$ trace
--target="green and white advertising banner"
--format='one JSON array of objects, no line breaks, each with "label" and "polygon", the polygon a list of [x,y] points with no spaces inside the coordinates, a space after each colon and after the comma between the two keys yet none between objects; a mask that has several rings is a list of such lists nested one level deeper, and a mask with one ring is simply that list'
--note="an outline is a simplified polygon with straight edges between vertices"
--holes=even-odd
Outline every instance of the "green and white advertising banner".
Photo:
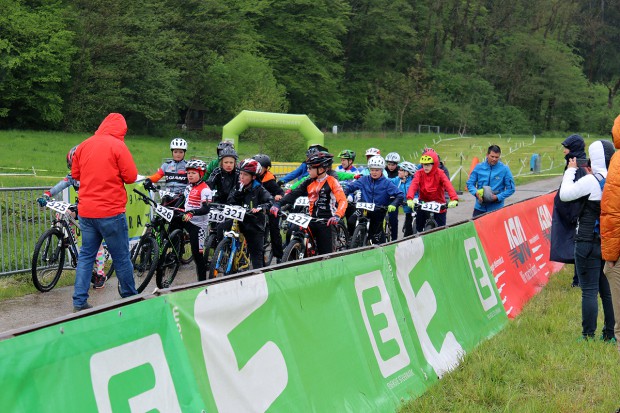
[{"label": "green and white advertising banner", "polygon": [[394,411],[403,400],[420,394],[446,372],[457,365],[460,358],[482,340],[501,330],[507,320],[487,262],[473,226],[468,224],[390,246],[222,283],[202,289],[173,294],[169,298],[196,376],[199,390],[210,411],[228,412],[251,411]]},{"label": "green and white advertising banner", "polygon": [[56,325],[0,342],[0,409],[4,412],[170,412],[201,412],[204,408],[171,311],[164,298],[160,297],[106,312]]},{"label": "green and white advertising banner", "polygon": [[469,223],[390,245],[320,261],[229,280],[201,288],[174,293],[50,327],[0,342],[0,407],[2,411],[47,412],[266,412],[314,411],[319,412],[394,412],[404,400],[419,396],[449,370],[455,367],[466,352],[501,330],[508,321],[474,225]]}]

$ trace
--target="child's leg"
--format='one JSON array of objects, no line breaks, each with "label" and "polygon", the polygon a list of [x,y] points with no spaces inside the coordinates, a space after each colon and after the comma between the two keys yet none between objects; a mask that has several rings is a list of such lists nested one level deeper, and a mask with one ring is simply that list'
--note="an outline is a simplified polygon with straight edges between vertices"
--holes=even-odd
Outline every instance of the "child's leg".
[{"label": "child's leg", "polygon": [[388,214],[390,226],[391,234],[390,233],[392,242],[398,238],[398,208],[397,210]]},{"label": "child's leg", "polygon": [[412,213],[406,213],[405,215],[404,230],[404,237],[407,237],[413,235],[413,218]]},{"label": "child's leg", "polygon": [[103,244],[101,244],[97,253],[95,262],[95,266],[96,274],[100,276],[104,276],[105,274],[104,268],[105,262],[105,254]]}]

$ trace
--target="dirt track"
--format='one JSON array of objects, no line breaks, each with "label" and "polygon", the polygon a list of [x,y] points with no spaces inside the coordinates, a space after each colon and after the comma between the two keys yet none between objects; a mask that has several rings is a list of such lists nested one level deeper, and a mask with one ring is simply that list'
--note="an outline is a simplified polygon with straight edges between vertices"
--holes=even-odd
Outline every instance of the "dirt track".
[{"label": "dirt track", "polygon": [[[30,326],[72,314],[72,303],[71,298],[73,291],[73,286],[67,287],[57,288],[48,293],[37,293],[13,299],[5,300],[0,302],[0,312],[3,316],[0,320],[0,335],[6,331]],[[558,188],[562,178],[558,176],[536,182],[519,186],[514,195],[507,200],[507,204],[511,204],[552,191]],[[122,304],[117,292],[116,278],[112,278],[103,290],[90,290],[89,302],[94,306],[98,306],[114,304]],[[469,219],[473,211],[474,199],[469,193],[463,193],[460,197],[459,207],[449,210],[447,221],[449,225]],[[193,263],[182,268],[174,284],[178,285],[191,283],[196,281]],[[151,293],[155,287],[155,283],[153,279],[147,288],[145,293]]]}]

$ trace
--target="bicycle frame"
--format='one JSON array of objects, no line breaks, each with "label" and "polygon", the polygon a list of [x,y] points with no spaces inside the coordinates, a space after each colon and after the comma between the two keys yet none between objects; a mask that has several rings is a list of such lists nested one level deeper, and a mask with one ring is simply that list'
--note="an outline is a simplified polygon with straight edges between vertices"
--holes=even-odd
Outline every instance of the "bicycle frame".
[{"label": "bicycle frame", "polygon": [[[240,266],[241,259],[244,259],[248,264],[250,260],[246,253],[247,249],[245,246],[246,240],[239,230],[239,224],[238,220],[233,220],[233,224],[231,230],[224,232],[224,238],[229,238],[232,240],[231,253],[226,266],[226,274],[230,273],[233,269],[237,270]],[[217,257],[218,261],[217,264],[219,264],[220,257]]]}]

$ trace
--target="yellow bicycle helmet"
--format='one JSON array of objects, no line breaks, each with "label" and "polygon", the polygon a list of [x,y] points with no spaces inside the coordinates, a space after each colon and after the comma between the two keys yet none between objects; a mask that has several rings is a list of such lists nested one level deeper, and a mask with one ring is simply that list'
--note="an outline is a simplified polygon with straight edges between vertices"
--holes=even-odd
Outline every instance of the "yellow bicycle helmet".
[{"label": "yellow bicycle helmet", "polygon": [[434,159],[429,155],[422,155],[420,159],[420,164],[432,164],[434,163]]}]

